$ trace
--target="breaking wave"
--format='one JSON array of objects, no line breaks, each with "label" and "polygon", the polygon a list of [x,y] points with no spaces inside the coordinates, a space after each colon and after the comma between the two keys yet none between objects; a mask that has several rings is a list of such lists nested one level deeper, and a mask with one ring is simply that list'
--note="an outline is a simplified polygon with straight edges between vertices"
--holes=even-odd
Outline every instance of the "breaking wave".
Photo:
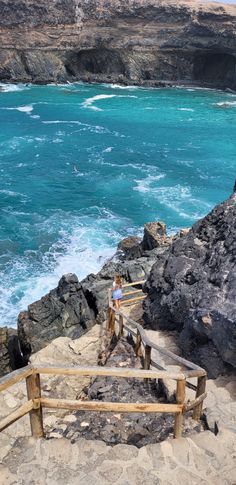
[{"label": "breaking wave", "polygon": [[[56,285],[63,273],[76,272],[80,280],[88,274],[97,272],[107,258],[113,254],[119,240],[128,235],[141,234],[144,222],[164,219],[170,232],[189,226],[231,192],[235,170],[235,109],[226,110],[218,108],[234,108],[236,103],[231,94],[207,90],[171,89],[150,89],[133,86],[75,84],[35,86],[0,84],[0,173],[1,177],[0,198],[0,271],[1,325],[15,325],[17,314],[33,301],[41,297]],[[191,111],[187,117],[182,111]]]}]

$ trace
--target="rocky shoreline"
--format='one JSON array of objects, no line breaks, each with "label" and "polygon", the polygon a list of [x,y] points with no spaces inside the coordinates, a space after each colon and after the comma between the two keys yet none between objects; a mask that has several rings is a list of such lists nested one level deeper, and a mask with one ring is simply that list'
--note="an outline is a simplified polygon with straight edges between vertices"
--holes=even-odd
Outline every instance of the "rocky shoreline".
[{"label": "rocky shoreline", "polygon": [[102,323],[106,318],[108,299],[108,290],[111,286],[115,273],[121,274],[125,282],[131,283],[140,280],[148,280],[144,288],[147,294],[144,304],[144,320],[146,328],[172,330],[177,330],[180,334],[179,344],[184,355],[207,369],[210,376],[214,378],[222,374],[233,373],[235,368],[236,309],[235,300],[236,291],[235,270],[236,263],[235,250],[236,192],[230,198],[218,206],[208,215],[194,225],[192,229],[180,231],[175,237],[167,237],[165,224],[160,222],[145,224],[143,239],[135,237],[128,237],[119,243],[117,252],[113,258],[107,262],[97,274],[91,274],[79,283],[76,275],[70,274],[62,276],[57,287],[38,301],[30,305],[27,311],[21,312],[18,318],[18,335],[6,328],[1,329],[1,354],[0,375],[4,374],[15,368],[23,366],[32,354],[45,347],[57,337],[78,338],[96,323]]},{"label": "rocky shoreline", "polygon": [[111,0],[88,0],[84,2],[77,0],[57,0],[51,3],[41,0],[40,4],[31,0],[0,0],[1,17],[0,22],[0,80],[7,82],[45,83],[56,82],[62,83],[83,80],[89,82],[103,82],[159,86],[175,83],[195,83],[199,86],[236,89],[235,69],[236,61],[236,9],[234,5],[183,0],[177,3],[170,0]]}]

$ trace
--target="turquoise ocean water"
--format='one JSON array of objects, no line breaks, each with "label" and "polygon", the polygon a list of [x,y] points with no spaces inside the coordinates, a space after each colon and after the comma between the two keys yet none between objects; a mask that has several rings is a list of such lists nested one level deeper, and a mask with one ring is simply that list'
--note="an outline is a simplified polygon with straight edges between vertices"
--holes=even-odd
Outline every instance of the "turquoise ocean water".
[{"label": "turquoise ocean water", "polygon": [[54,287],[63,273],[75,271],[80,279],[90,272],[96,272],[115,249],[118,241],[129,234],[141,234],[145,222],[164,219],[170,232],[189,225],[209,212],[213,206],[231,194],[234,182],[236,163],[236,95],[200,89],[159,89],[123,88],[119,86],[73,84],[75,85],[46,86],[2,85],[0,89],[0,209],[0,325],[15,325],[18,312]]}]

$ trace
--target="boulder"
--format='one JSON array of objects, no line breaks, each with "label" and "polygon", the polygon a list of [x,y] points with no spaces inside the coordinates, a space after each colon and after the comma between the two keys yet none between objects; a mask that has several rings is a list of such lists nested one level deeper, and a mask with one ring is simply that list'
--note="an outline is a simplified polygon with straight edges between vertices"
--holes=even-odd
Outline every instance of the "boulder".
[{"label": "boulder", "polygon": [[144,250],[151,250],[158,247],[162,246],[166,246],[169,245],[170,241],[170,237],[167,237],[166,230],[166,226],[167,225],[162,222],[158,221],[159,222],[152,222],[145,224],[144,229],[144,235],[142,243],[142,246]]},{"label": "boulder", "polygon": [[211,213],[195,224],[187,234],[176,239],[165,252],[157,256],[157,260],[151,271],[145,287],[148,296],[144,304],[144,317],[146,324],[152,328],[177,329],[180,333],[180,342],[185,355],[206,367],[211,376],[215,377],[228,369],[228,365],[236,367],[236,192],[229,199],[215,207]]},{"label": "boulder", "polygon": [[118,245],[118,251],[121,251],[124,255],[126,260],[131,260],[135,258],[139,258],[141,256],[142,252],[141,241],[142,241],[140,237],[134,236],[129,236],[121,241]]},{"label": "boulder", "polygon": [[60,336],[64,336],[77,338],[90,328],[95,322],[95,316],[93,311],[89,306],[84,293],[82,286],[79,282],[77,276],[73,274],[68,274],[63,276],[60,280],[57,288],[52,290],[45,296],[38,301],[31,304],[26,312],[21,312],[18,318],[18,331],[22,352],[26,355],[30,355],[31,352],[35,352],[46,346],[52,340]]}]

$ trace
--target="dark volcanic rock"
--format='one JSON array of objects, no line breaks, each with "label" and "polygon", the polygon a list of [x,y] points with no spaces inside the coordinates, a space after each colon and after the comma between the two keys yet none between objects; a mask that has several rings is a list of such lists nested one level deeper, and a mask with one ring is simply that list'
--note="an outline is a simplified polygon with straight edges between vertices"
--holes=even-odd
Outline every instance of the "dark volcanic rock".
[{"label": "dark volcanic rock", "polygon": [[108,291],[112,286],[115,274],[120,274],[125,282],[133,282],[146,279],[156,259],[156,251],[149,251],[144,255],[132,260],[128,260],[110,261],[104,265],[100,272],[95,275],[93,274],[87,276],[81,283],[87,300],[94,312],[98,321],[103,321],[106,315],[105,314],[108,304]]},{"label": "dark volcanic rock", "polygon": [[69,274],[62,277],[56,289],[54,289],[40,300],[30,305],[27,312],[21,312],[18,318],[18,332],[22,351],[24,355],[30,355],[31,352],[35,352],[46,346],[52,340],[60,336],[65,336],[77,338],[94,324],[95,320],[95,316],[93,311],[89,306],[84,294],[83,289],[75,274]]},{"label": "dark volcanic rock", "polygon": [[[114,275],[118,273],[123,277],[124,281],[131,282],[146,279],[149,274],[158,254],[164,250],[162,246],[150,251],[143,251],[142,242],[139,242],[138,251],[133,253],[133,259],[130,259],[131,255],[132,245],[131,243],[127,254],[118,250],[115,260],[108,261],[96,275],[92,274],[88,275],[83,281],[79,282],[77,276],[73,274],[69,274],[62,277],[57,287],[50,292],[40,300],[29,305],[28,311],[21,312],[18,318],[18,332],[21,348],[26,360],[31,353],[39,350],[54,339],[60,336],[67,336],[72,338],[76,338],[89,329],[94,323],[104,321],[108,306],[108,290],[112,285],[114,279]],[[125,248],[124,241],[118,247]],[[136,246],[140,238],[136,238],[135,242]]]},{"label": "dark volcanic rock", "polygon": [[199,362],[208,369],[211,376],[218,375],[226,369],[225,364],[236,367],[236,194],[234,193],[228,200],[218,206],[207,216],[195,224],[187,235],[179,238],[161,255],[157,256],[157,261],[153,267],[146,285],[148,297],[144,304],[144,316],[146,323],[153,328],[178,329],[180,333],[180,341],[185,354]]},{"label": "dark volcanic rock", "polygon": [[[96,439],[105,441],[108,445],[114,445],[120,443],[125,443],[134,445],[139,448],[146,444],[153,443],[166,439],[168,435],[173,432],[173,416],[165,416],[160,414],[146,413],[113,413],[80,411],[76,413],[77,420],[68,426],[63,435],[73,441],[82,436],[88,439]],[[137,402],[141,403],[154,402],[158,402],[158,394],[156,380],[152,381],[146,386],[141,379],[127,379],[111,377],[97,377],[86,390],[85,399],[110,402]],[[141,367],[140,359],[136,357],[132,347],[123,337],[118,343],[105,364],[109,367],[127,368],[125,367]]]},{"label": "dark volcanic rock", "polygon": [[0,0],[0,80],[19,82],[19,81],[45,83],[55,81],[60,82],[80,80],[98,82],[112,82],[141,84],[149,86],[165,86],[171,83],[190,83],[236,89],[235,69],[236,61],[236,7],[231,5],[183,0],[176,2],[168,0],[56,0],[49,2],[45,0]]},{"label": "dark volcanic rock", "polygon": [[[160,413],[116,413],[80,411],[75,414],[76,420],[69,424],[63,434],[73,442],[82,436],[90,440],[102,440],[110,445],[115,445],[119,443],[125,443],[140,448],[145,445],[163,441],[168,437],[173,434],[174,416]],[[127,379],[112,377],[97,377],[79,397],[84,399],[109,402],[134,403],[152,403],[163,402],[163,396],[160,392],[160,388],[156,380],[151,380],[147,383],[140,379],[131,378]],[[133,346],[124,338],[120,339],[110,355],[106,363],[107,367],[129,368],[142,368],[140,359],[135,356]],[[184,436],[188,435],[190,430],[200,431],[201,425],[186,417],[183,430]]]},{"label": "dark volcanic rock", "polygon": [[170,243],[170,238],[167,237],[166,230],[166,226],[167,225],[162,222],[153,222],[145,224],[144,229],[144,235],[143,239],[142,246],[144,250],[151,250],[158,247],[166,245],[167,247]]},{"label": "dark volcanic rock", "polygon": [[4,375],[12,370],[10,363],[10,357],[8,349],[9,337],[8,329],[5,327],[1,328],[0,329],[0,376]]},{"label": "dark volcanic rock", "polygon": [[126,260],[130,259],[134,259],[139,257],[142,255],[141,238],[134,236],[129,236],[121,241],[118,245],[118,250],[122,251],[124,253],[125,257]]},{"label": "dark volcanic rock", "polygon": [[0,330],[0,376],[4,375],[13,370],[17,369],[26,365],[27,361],[22,355],[16,330],[11,328],[3,327]]}]

